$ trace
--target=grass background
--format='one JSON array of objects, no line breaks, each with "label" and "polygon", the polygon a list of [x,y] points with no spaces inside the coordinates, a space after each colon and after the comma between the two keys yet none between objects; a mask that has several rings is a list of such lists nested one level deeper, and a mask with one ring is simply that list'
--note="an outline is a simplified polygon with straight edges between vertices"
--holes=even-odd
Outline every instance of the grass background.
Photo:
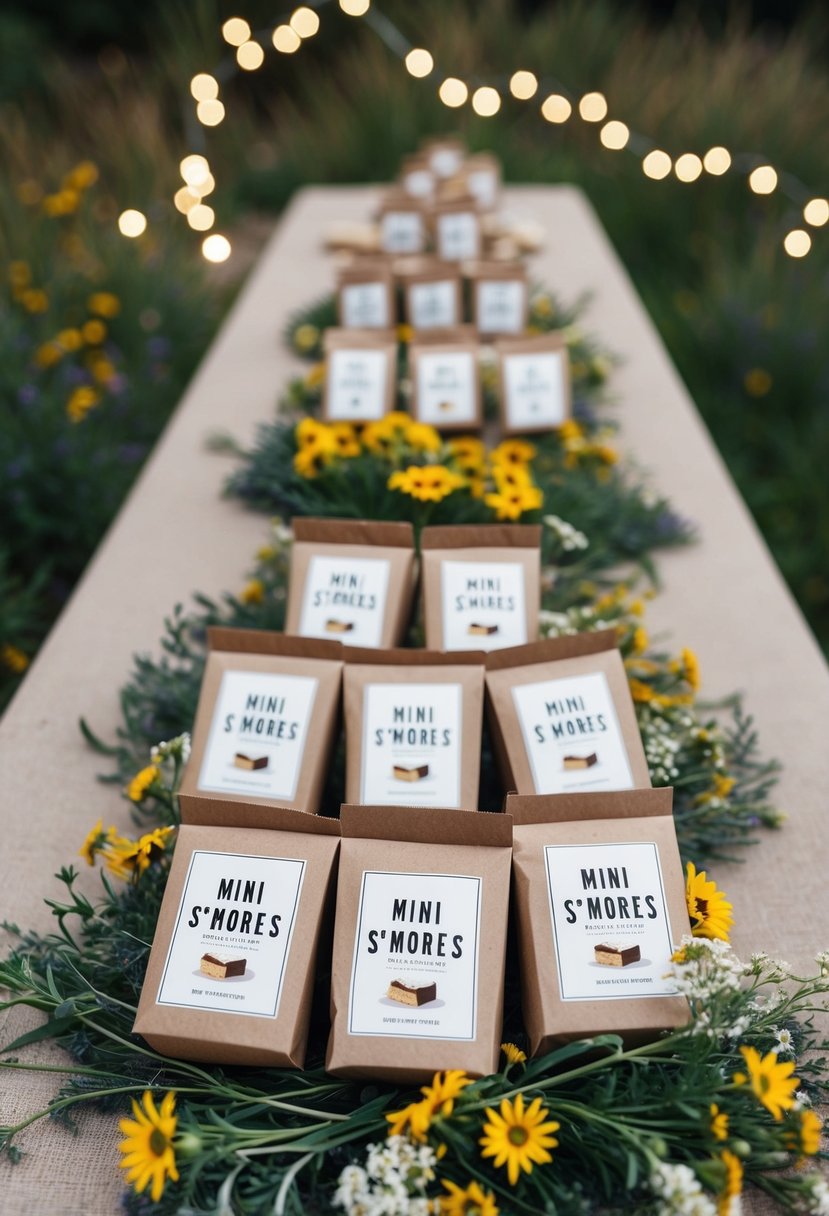
[{"label": "grass background", "polygon": [[[439,66],[434,78],[413,80],[366,22],[346,17],[332,1],[320,6],[321,32],[290,57],[266,48],[266,63],[257,73],[229,73],[222,90],[228,117],[207,134],[194,123],[189,77],[233,62],[218,33],[222,19],[236,11],[267,31],[291,10],[260,3],[150,3],[129,11],[89,0],[59,8],[40,0],[21,14],[18,6],[0,6],[0,34],[8,67],[0,83],[0,264],[24,261],[49,302],[44,312],[30,312],[9,285],[0,300],[3,359],[0,394],[0,699],[13,689],[28,658],[59,609],[183,388],[231,297],[243,258],[216,272],[201,259],[198,238],[171,205],[182,154],[205,149],[215,173],[217,226],[243,248],[253,213],[275,215],[297,187],[306,183],[387,180],[423,134],[456,130],[475,149],[492,148],[502,158],[507,181],[574,182],[585,188],[630,272],[823,648],[829,642],[829,489],[828,230],[815,230],[810,256],[795,262],[781,248],[784,232],[803,223],[798,206],[779,192],[761,199],[748,191],[744,170],[690,184],[645,179],[635,156],[601,149],[596,126],[574,119],[559,128],[540,119],[539,100],[521,104],[508,97],[493,120],[444,108],[435,95],[440,72],[494,84],[521,66],[578,94],[598,88],[608,97],[611,113],[674,155],[718,144],[768,160],[804,185],[803,199],[829,192],[827,37],[829,17],[808,7],[786,28],[753,22],[751,11],[683,8],[660,22],[635,5],[586,0],[522,7],[504,0],[374,0],[414,44],[429,46]],[[35,359],[41,344],[87,320],[90,292],[116,293],[121,305],[101,350],[117,373],[108,384],[95,381],[87,346],[45,369]],[[43,205],[78,161],[93,161],[99,174],[70,214],[50,218]],[[126,206],[140,207],[149,217],[148,235],[133,243],[118,236],[114,218]],[[88,382],[102,397],[80,424],[69,421],[65,407],[74,388]]]}]

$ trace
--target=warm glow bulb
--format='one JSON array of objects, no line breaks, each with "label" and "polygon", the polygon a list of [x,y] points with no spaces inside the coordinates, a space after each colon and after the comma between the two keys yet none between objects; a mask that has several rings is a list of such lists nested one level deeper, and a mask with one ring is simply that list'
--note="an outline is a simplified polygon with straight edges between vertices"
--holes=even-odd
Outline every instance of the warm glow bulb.
[{"label": "warm glow bulb", "polygon": [[119,230],[124,237],[135,238],[143,234],[147,227],[147,220],[144,214],[137,210],[133,209],[127,209],[120,214],[118,218],[118,226]]},{"label": "warm glow bulb", "polygon": [[212,193],[215,188],[216,183],[212,174],[208,172],[205,178],[196,185],[190,187],[193,193],[197,195],[199,198],[203,198]]},{"label": "warm glow bulb", "polygon": [[272,41],[275,49],[279,52],[289,54],[296,52],[299,48],[301,44],[301,39],[299,35],[290,25],[282,24],[275,28],[272,37]]},{"label": "warm glow bulb", "polygon": [[510,91],[515,98],[519,100],[527,100],[532,98],[538,90],[538,80],[533,72],[526,70],[518,70],[512,76],[509,83]]},{"label": "warm glow bulb", "polygon": [[655,149],[647,154],[643,160],[642,165],[643,171],[647,177],[658,180],[665,178],[670,173],[672,166],[672,162],[670,156],[663,151]]},{"label": "warm glow bulb", "polygon": [[611,150],[620,150],[626,147],[630,136],[630,131],[626,124],[618,120],[611,120],[602,127],[599,134],[602,145]]},{"label": "warm glow bulb", "polygon": [[289,25],[301,39],[310,38],[318,32],[320,25],[319,17],[314,10],[306,6],[301,6],[295,10],[290,19]]},{"label": "warm glow bulb", "polygon": [[368,10],[370,6],[370,0],[339,0],[339,4],[342,11],[348,15],[356,17],[363,16]]},{"label": "warm glow bulb", "polygon": [[714,146],[707,152],[703,158],[703,166],[706,172],[712,175],[717,176],[724,174],[731,167],[732,159],[730,154],[726,148],[721,146]]},{"label": "warm glow bulb", "polygon": [[188,186],[182,186],[174,195],[174,204],[179,212],[186,215],[200,200],[200,194]]},{"label": "warm glow bulb", "polygon": [[217,98],[219,91],[219,84],[215,77],[206,73],[199,73],[192,78],[190,86],[191,94],[196,101],[209,101]]},{"label": "warm glow bulb", "polygon": [[406,68],[411,75],[417,78],[422,78],[428,76],[432,71],[434,67],[434,62],[433,57],[429,51],[423,48],[414,48],[408,52],[405,58],[405,64]]},{"label": "warm glow bulb", "polygon": [[693,182],[699,178],[703,169],[703,163],[700,157],[692,153],[686,153],[679,156],[676,161],[674,167],[675,174],[680,181],[687,183]]},{"label": "warm glow bulb", "polygon": [[572,105],[566,97],[556,94],[550,94],[541,105],[542,116],[551,123],[565,123],[572,113]]},{"label": "warm glow bulb", "polygon": [[212,227],[215,221],[215,214],[212,208],[203,203],[199,203],[187,212],[187,221],[191,228],[197,231],[207,231]]},{"label": "warm glow bulb", "polygon": [[222,34],[226,42],[232,46],[240,46],[249,40],[251,36],[251,28],[247,21],[242,18],[236,17],[232,17],[225,22],[222,27]]},{"label": "warm glow bulb", "polygon": [[584,95],[579,102],[579,113],[584,121],[593,122],[600,122],[606,117],[608,110],[607,102],[603,94],[599,92],[592,92]]},{"label": "warm glow bulb", "polygon": [[180,171],[182,178],[187,185],[196,188],[208,178],[210,172],[207,159],[199,154],[189,154],[180,163]]},{"label": "warm glow bulb", "polygon": [[227,238],[221,234],[215,233],[207,237],[203,242],[201,247],[203,256],[209,261],[213,263],[220,263],[225,261],[230,257],[231,251],[231,245]]},{"label": "warm glow bulb", "polygon": [[198,103],[196,111],[198,120],[205,126],[215,126],[222,122],[225,116],[225,108],[222,102],[218,100],[205,100]]},{"label": "warm glow bulb", "polygon": [[444,104],[451,108],[456,108],[462,106],[468,98],[468,88],[462,80],[452,77],[448,77],[441,84],[438,91],[440,99]]},{"label": "warm glow bulb", "polygon": [[237,63],[244,70],[253,71],[259,68],[262,64],[264,60],[264,51],[260,44],[255,41],[248,41],[238,48],[236,54]]},{"label": "warm glow bulb", "polygon": [[811,248],[812,242],[810,235],[804,229],[796,229],[789,232],[784,239],[783,244],[785,250],[788,255],[794,258],[800,258],[806,256],[809,252]]},{"label": "warm glow bulb", "polygon": [[750,188],[757,194],[771,194],[775,189],[778,182],[778,176],[774,168],[768,165],[763,165],[753,170],[748,179]]},{"label": "warm glow bulb", "polygon": [[474,110],[479,116],[490,117],[497,113],[501,105],[501,99],[497,90],[490,86],[481,86],[473,92],[471,104]]},{"label": "warm glow bulb", "polygon": [[807,203],[803,210],[803,215],[806,222],[813,226],[818,227],[825,225],[829,220],[829,201],[823,198],[814,198]]}]

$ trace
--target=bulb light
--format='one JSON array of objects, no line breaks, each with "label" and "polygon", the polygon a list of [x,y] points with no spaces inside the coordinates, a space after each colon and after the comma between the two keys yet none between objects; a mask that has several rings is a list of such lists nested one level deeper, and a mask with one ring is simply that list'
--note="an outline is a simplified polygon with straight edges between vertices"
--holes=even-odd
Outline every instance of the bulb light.
[{"label": "bulb light", "polygon": [[543,102],[541,108],[541,114],[548,122],[559,124],[566,122],[572,113],[572,105],[566,97],[558,94],[551,94]]},{"label": "bulb light", "polygon": [[672,163],[670,156],[662,150],[654,149],[645,156],[642,163],[642,168],[645,175],[654,180],[664,179],[671,171]]},{"label": "bulb light", "polygon": [[414,77],[419,78],[423,78],[429,75],[432,71],[434,67],[434,61],[433,57],[429,51],[423,48],[414,48],[408,52],[405,58],[405,65],[408,72]]},{"label": "bulb light", "polygon": [[120,214],[117,221],[119,230],[123,236],[130,238],[136,238],[142,235],[147,227],[147,220],[145,215],[141,212],[135,209],[127,209]]},{"label": "bulb light", "polygon": [[509,83],[510,92],[517,100],[529,100],[535,95],[538,89],[538,80],[533,72],[526,70],[518,70],[512,76]]},{"label": "bulb light", "polygon": [[610,120],[601,129],[599,135],[602,145],[609,150],[620,150],[625,148],[630,138],[630,131],[626,124],[618,120]]}]

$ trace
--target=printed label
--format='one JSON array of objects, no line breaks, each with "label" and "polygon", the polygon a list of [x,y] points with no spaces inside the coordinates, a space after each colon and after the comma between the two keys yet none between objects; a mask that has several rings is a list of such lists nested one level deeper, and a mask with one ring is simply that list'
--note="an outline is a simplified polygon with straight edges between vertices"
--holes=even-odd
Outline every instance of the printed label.
[{"label": "printed label", "polygon": [[381,646],[390,569],[390,562],[385,559],[364,559],[316,555],[311,558],[306,578],[299,629],[301,636],[343,640],[349,644],[375,648]]},{"label": "printed label", "polygon": [[367,684],[364,691],[362,769],[360,802],[365,805],[421,805],[454,808],[460,804],[462,708],[462,687],[453,683],[402,683],[398,684]]},{"label": "printed label", "polygon": [[439,256],[446,259],[458,260],[477,257],[479,249],[479,223],[477,214],[473,212],[451,212],[437,216],[437,243]]},{"label": "printed label", "polygon": [[198,783],[199,790],[245,794],[289,801],[294,799],[308,730],[318,687],[317,678],[284,674],[241,671],[225,671],[216,701]]},{"label": "printed label", "polygon": [[386,385],[388,369],[388,356],[384,350],[335,350],[329,353],[326,372],[328,379],[328,414],[331,419],[355,421],[378,420],[385,414],[386,400]]},{"label": "printed label", "polygon": [[463,155],[457,148],[436,148],[430,155],[430,163],[435,173],[442,177],[451,177],[460,169],[463,159]]},{"label": "printed label", "polygon": [[441,580],[443,644],[445,650],[491,650],[527,643],[524,571],[522,563],[499,562],[452,561],[441,561]]},{"label": "printed label", "polygon": [[606,677],[603,671],[516,686],[511,689],[531,767],[535,794],[561,793],[579,790],[625,790],[633,787],[633,779],[615,707]]},{"label": "printed label", "polygon": [[415,198],[431,198],[434,190],[434,177],[430,169],[418,169],[411,171],[404,176],[403,183],[406,192]]},{"label": "printed label", "polygon": [[277,1017],[306,862],[302,860],[197,850],[192,855],[158,993],[157,1004],[254,1016]]},{"label": "printed label", "polygon": [[498,175],[492,168],[482,168],[468,173],[466,177],[467,190],[485,210],[494,208],[497,202],[498,186]]},{"label": "printed label", "polygon": [[417,357],[416,401],[418,420],[439,427],[443,424],[473,424],[476,420],[475,355],[468,351],[446,352],[422,352]]},{"label": "printed label", "polygon": [[372,283],[345,284],[341,289],[342,319],[343,326],[347,328],[387,328],[391,323],[389,312],[389,292],[382,282]]},{"label": "printed label", "polygon": [[395,253],[420,253],[424,244],[424,234],[423,219],[419,211],[401,211],[399,212],[388,212],[383,215],[381,223],[381,243],[384,251]]},{"label": "printed label", "polygon": [[477,323],[479,331],[493,334],[502,333],[521,333],[524,327],[526,285],[520,280],[482,280],[477,285]]},{"label": "printed label", "polygon": [[363,874],[356,930],[349,1000],[349,1034],[376,1035],[444,1040],[475,1040],[476,1030],[481,878],[471,876],[367,871]]},{"label": "printed label", "polygon": [[563,355],[558,351],[542,354],[522,354],[508,355],[504,359],[505,399],[506,412],[509,424],[516,429],[526,426],[558,426],[565,420],[567,407],[566,372]]},{"label": "printed label", "polygon": [[658,849],[654,842],[548,846],[544,850],[553,935],[562,1001],[605,1000],[674,995],[677,989],[665,976],[669,972],[673,943]]},{"label": "printed label", "polygon": [[459,319],[457,311],[457,286],[454,280],[439,280],[411,284],[408,293],[410,324],[416,329],[451,327],[458,323]]}]

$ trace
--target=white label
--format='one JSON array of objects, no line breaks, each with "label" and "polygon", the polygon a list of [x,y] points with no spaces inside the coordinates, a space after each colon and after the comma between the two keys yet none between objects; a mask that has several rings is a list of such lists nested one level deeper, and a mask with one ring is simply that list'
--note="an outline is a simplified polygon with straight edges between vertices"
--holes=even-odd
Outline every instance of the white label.
[{"label": "white label", "polygon": [[196,850],[192,855],[158,993],[157,1004],[271,1018],[277,1016],[306,863],[302,860]]},{"label": "white label", "polygon": [[437,215],[437,244],[439,257],[455,260],[473,258],[477,256],[479,251],[479,222],[477,214],[473,212],[451,212]]},{"label": "white label", "polygon": [[515,686],[511,689],[531,767],[535,794],[562,793],[581,790],[623,790],[633,788],[633,779],[614,703],[604,672],[592,673]]},{"label": "white label", "polygon": [[349,1034],[449,1040],[475,1040],[476,1030],[480,909],[482,881],[479,877],[453,875],[366,871],[363,875],[356,931],[349,1000]]},{"label": "white label", "polygon": [[403,178],[403,186],[407,193],[413,197],[420,198],[431,198],[435,185],[433,173],[427,169],[417,169],[405,174]]},{"label": "white label", "polygon": [[455,280],[413,283],[409,286],[408,297],[410,323],[416,329],[451,327],[459,322],[457,307],[457,285]]},{"label": "white label", "polygon": [[524,568],[521,563],[502,562],[448,561],[440,562],[443,634],[443,647],[447,650],[493,650],[527,643]]},{"label": "white label", "polygon": [[389,560],[314,555],[309,562],[298,632],[303,636],[341,640],[353,645],[375,648],[381,646],[390,569]]},{"label": "white label", "polygon": [[477,301],[476,317],[479,332],[492,334],[519,333],[524,329],[526,284],[521,280],[493,280],[480,280],[476,285]]},{"label": "white label", "polygon": [[476,420],[475,355],[470,351],[434,352],[420,351],[416,361],[417,374],[416,383],[416,412],[419,420],[439,427],[443,424],[473,424]]},{"label": "white label", "polygon": [[544,850],[553,935],[562,1001],[605,1000],[674,995],[677,989],[667,978],[674,943],[666,903],[658,849],[654,842],[548,846]]},{"label": "white label", "polygon": [[497,202],[498,182],[498,174],[491,168],[472,170],[466,176],[466,181],[468,192],[475,197],[481,206],[486,209],[494,208]]},{"label": "white label", "polygon": [[442,147],[432,151],[429,158],[434,173],[441,177],[447,178],[452,176],[459,171],[463,160],[463,155],[460,150],[449,147]]},{"label": "white label", "polygon": [[383,215],[381,223],[381,243],[384,251],[394,253],[417,253],[422,251],[424,244],[424,228],[422,215],[417,211],[390,211]]},{"label": "white label", "polygon": [[215,705],[198,783],[198,790],[244,794],[287,801],[294,799],[310,721],[318,687],[318,679],[311,677],[237,670],[224,672]]},{"label": "white label", "polygon": [[506,398],[505,402],[508,421],[513,428],[547,426],[559,426],[566,418],[567,399],[565,362],[561,352],[551,352],[543,354],[517,354],[504,356],[505,388]]},{"label": "white label", "polygon": [[386,328],[392,323],[389,314],[389,293],[386,285],[380,282],[374,283],[366,282],[344,285],[341,290],[342,323],[345,328]]},{"label": "white label", "polygon": [[364,690],[363,738],[360,802],[364,805],[420,805],[455,808],[460,805],[461,765],[462,688],[458,683],[367,684]]},{"label": "white label", "polygon": [[388,356],[384,350],[342,350],[331,351],[327,360],[328,393],[328,414],[331,419],[353,421],[380,420],[386,411],[386,389],[388,369]]}]

